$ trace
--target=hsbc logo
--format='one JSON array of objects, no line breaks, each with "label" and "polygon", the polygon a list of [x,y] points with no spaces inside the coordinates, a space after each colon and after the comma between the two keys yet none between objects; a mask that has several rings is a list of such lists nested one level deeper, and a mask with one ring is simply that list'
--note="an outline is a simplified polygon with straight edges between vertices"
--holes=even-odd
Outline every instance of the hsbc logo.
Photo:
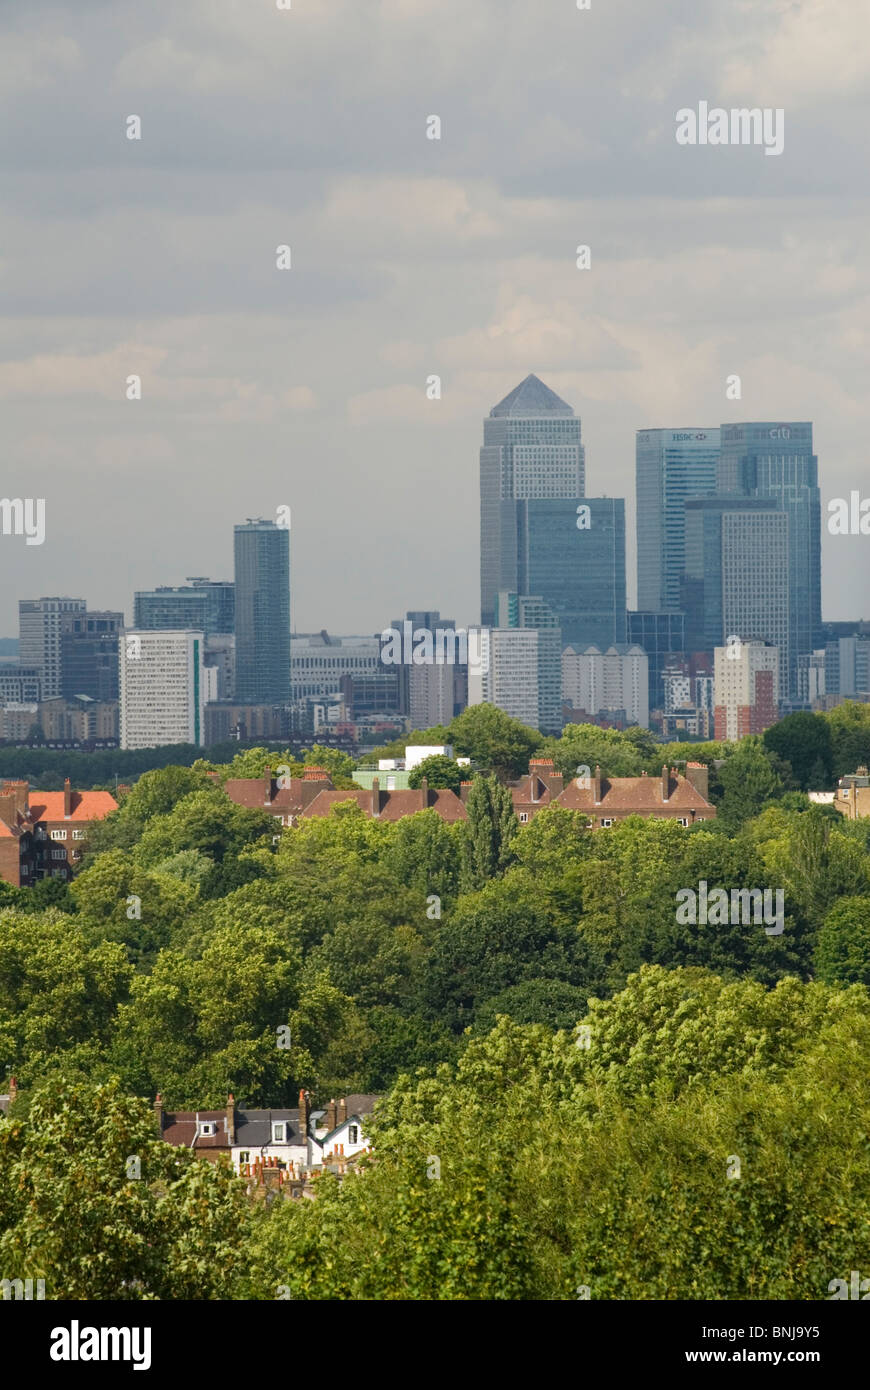
[{"label": "hsbc logo", "polygon": [[698,433],[694,434],[688,433],[673,433],[672,438],[673,442],[700,441],[705,441],[708,437],[706,433]]}]

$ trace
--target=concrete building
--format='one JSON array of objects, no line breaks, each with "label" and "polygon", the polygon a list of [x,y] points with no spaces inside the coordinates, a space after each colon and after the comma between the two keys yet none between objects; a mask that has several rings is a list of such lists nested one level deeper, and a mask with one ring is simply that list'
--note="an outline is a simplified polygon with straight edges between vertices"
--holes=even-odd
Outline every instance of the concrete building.
[{"label": "concrete building", "polygon": [[202,631],[129,631],[124,634],[120,647],[120,746],[126,750],[181,744],[203,745],[205,736],[206,685],[203,660],[204,636]]},{"label": "concrete building", "polygon": [[562,651],[562,703],[594,716],[602,713],[624,711],[626,723],[647,727],[649,723],[649,663],[647,655],[640,646],[623,643],[612,645],[603,651],[592,644],[579,652],[569,645]]},{"label": "concrete building", "polygon": [[779,719],[779,653],[776,647],[760,642],[741,642],[714,648],[714,724],[716,740],[736,741],[750,734],[760,734]]},{"label": "concrete building", "polygon": [[19,662],[22,667],[39,670],[42,700],[62,696],[62,637],[64,618],[71,614],[85,614],[86,600],[64,597],[45,597],[37,599],[19,600]]},{"label": "concrete building", "polygon": [[315,697],[322,699],[340,696],[342,676],[378,675],[383,669],[380,658],[381,642],[378,636],[333,636],[324,630],[316,634],[294,634],[291,639],[290,652],[291,686],[294,700]]}]

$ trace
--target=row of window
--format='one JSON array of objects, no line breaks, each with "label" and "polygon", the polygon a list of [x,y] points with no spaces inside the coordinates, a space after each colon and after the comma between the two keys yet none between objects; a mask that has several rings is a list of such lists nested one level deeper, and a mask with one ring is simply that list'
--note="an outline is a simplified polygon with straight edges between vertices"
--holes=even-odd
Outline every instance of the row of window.
[{"label": "row of window", "polygon": [[[64,827],[63,829],[52,829],[50,833],[52,840],[59,841],[67,839],[67,831]],[[85,838],[85,832],[81,829],[74,829],[72,832],[72,840],[81,840]]]},{"label": "row of window", "polygon": [[[614,823],[613,818],[600,818],[600,826],[603,828],[610,828]],[[686,828],[688,828],[690,821],[688,817],[677,818],[677,823]],[[527,823],[529,819],[529,812],[520,812],[518,818],[521,823]],[[698,816],[696,819],[700,821],[704,820],[704,817]]]}]

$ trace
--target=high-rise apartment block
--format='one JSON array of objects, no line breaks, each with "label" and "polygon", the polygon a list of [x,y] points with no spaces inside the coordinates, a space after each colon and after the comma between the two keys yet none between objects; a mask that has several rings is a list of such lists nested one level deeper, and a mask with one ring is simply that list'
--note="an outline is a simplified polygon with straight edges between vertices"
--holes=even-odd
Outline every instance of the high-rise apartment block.
[{"label": "high-rise apartment block", "polygon": [[759,734],[776,722],[779,716],[779,680],[780,658],[776,647],[760,642],[740,642],[716,647],[714,653],[714,727],[716,740],[738,740],[750,734]]},{"label": "high-rise apartment block", "polygon": [[268,520],[252,519],[234,529],[235,568],[236,701],[241,704],[282,704],[290,701],[290,575],[289,528]]},{"label": "high-rise apartment block", "polygon": [[19,660],[21,667],[39,670],[42,700],[60,697],[62,693],[62,635],[64,618],[71,614],[85,614],[87,602],[83,599],[60,597],[45,597],[19,601]]},{"label": "high-rise apartment block", "polygon": [[573,709],[594,716],[623,712],[626,723],[649,727],[648,681],[648,656],[641,647],[623,643],[614,645],[602,651],[592,645],[579,652],[569,645],[562,652],[562,701]]},{"label": "high-rise apartment block", "polygon": [[497,626],[481,630],[479,640],[479,665],[469,665],[469,704],[483,701],[493,705],[529,726],[548,733],[558,733],[561,729],[561,661],[562,639],[556,616],[540,598],[502,591],[496,596],[495,615]]},{"label": "high-rise apartment block", "polygon": [[147,631],[131,630],[123,634],[120,646],[120,745],[124,750],[183,744],[203,745],[205,732],[206,674],[204,664],[204,634],[200,631]]}]

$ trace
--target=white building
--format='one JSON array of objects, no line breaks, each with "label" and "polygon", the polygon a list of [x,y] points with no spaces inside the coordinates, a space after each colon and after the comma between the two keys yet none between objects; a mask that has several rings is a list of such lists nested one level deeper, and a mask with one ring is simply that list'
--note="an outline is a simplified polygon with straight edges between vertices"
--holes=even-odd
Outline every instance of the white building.
[{"label": "white building", "polygon": [[41,680],[41,699],[45,701],[60,696],[62,683],[61,638],[64,615],[72,613],[85,614],[86,600],[63,597],[52,597],[19,601],[19,662],[21,667],[38,669]]},{"label": "white building", "polygon": [[207,694],[204,660],[204,639],[202,631],[152,631],[134,630],[123,633],[119,646],[120,676],[120,745],[122,749],[149,748],[183,743],[201,745],[204,738],[204,710]]},{"label": "white building", "polygon": [[614,644],[604,651],[593,645],[579,651],[570,646],[562,652],[562,700],[573,708],[591,715],[624,710],[628,723],[649,727],[648,670],[649,663],[647,653],[638,645]]},{"label": "white building", "polygon": [[560,671],[561,633],[558,628],[512,628],[480,629],[480,663],[469,667],[469,705],[483,702],[491,704],[529,727],[551,733],[561,731]]},{"label": "white building", "polygon": [[405,750],[404,769],[409,772],[427,758],[440,755],[452,758],[453,754],[453,749],[451,745],[407,745]]},{"label": "white building", "polygon": [[716,740],[738,740],[750,734],[760,734],[778,720],[779,695],[780,654],[777,646],[755,641],[741,642],[737,640],[725,647],[716,647],[714,653],[714,719]]}]

